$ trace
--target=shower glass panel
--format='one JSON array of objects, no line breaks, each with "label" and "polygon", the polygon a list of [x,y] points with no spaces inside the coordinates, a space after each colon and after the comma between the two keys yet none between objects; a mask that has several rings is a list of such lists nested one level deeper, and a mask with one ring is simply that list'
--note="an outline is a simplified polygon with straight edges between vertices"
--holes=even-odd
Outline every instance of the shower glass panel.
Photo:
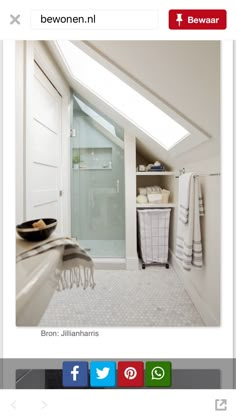
[{"label": "shower glass panel", "polygon": [[93,257],[110,258],[125,258],[125,202],[124,179],[124,131],[107,117],[98,112],[81,98],[74,95],[73,100],[73,109],[71,147],[71,180],[72,190],[71,194],[72,224],[72,237],[76,238],[81,246]]}]

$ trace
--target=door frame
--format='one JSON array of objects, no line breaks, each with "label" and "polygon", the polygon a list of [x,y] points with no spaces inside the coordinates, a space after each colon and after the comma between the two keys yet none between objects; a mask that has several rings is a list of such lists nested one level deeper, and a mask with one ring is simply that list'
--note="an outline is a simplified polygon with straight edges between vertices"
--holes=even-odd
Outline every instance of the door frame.
[{"label": "door frame", "polygon": [[68,85],[55,62],[54,62],[48,49],[43,41],[26,41],[25,48],[25,138],[24,147],[25,151],[24,156],[25,161],[24,170],[24,218],[28,211],[26,198],[29,194],[30,183],[25,181],[31,178],[30,167],[27,163],[30,159],[31,151],[30,144],[31,146],[32,120],[32,103],[34,98],[32,97],[34,78],[34,63],[35,61],[61,96],[62,112],[61,118],[62,148],[62,154],[60,188],[62,191],[62,227],[63,235],[71,235],[71,204],[70,171],[70,90]]}]

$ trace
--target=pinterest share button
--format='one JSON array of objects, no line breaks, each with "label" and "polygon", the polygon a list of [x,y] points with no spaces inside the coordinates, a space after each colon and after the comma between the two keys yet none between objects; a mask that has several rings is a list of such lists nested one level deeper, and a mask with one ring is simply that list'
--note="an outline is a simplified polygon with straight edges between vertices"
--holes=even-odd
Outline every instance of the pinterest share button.
[{"label": "pinterest share button", "polygon": [[144,364],[143,362],[133,361],[125,361],[123,362],[118,362],[118,386],[121,387],[143,387],[144,383]]},{"label": "pinterest share button", "polygon": [[183,10],[177,9],[173,10],[169,10],[169,29],[176,30],[225,30],[227,26],[227,14],[226,10],[220,10],[212,9],[206,10],[197,9],[193,10],[181,9]]}]

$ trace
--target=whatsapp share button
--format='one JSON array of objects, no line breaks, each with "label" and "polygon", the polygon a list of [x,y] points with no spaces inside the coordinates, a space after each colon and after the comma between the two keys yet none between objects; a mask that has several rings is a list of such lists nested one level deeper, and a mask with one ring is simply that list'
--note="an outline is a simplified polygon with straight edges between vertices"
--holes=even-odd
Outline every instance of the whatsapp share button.
[{"label": "whatsapp share button", "polygon": [[171,362],[165,361],[150,361],[146,362],[145,382],[145,386],[148,387],[169,387],[171,386],[172,374]]}]

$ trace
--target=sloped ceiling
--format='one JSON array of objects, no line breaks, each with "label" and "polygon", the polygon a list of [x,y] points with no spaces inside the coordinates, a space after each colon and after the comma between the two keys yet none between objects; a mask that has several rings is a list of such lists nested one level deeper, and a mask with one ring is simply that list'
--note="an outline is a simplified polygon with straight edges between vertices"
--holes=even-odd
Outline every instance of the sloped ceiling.
[{"label": "sloped ceiling", "polygon": [[165,158],[165,163],[173,167],[190,158],[200,160],[206,157],[219,154],[220,146],[220,43],[216,41],[88,41],[90,46],[120,69],[126,73],[140,84],[174,108],[192,123],[211,136],[211,141],[196,147],[193,152],[177,158],[172,158],[165,153],[163,154],[161,148],[156,143],[148,144],[139,138],[137,143],[139,152],[145,154],[148,160],[153,160],[153,156],[157,159]]},{"label": "sloped ceiling", "polygon": [[[152,162],[156,160],[162,161],[170,168],[177,167],[190,159],[197,161],[210,156],[219,155],[220,145],[220,43],[216,41],[90,41],[84,43],[109,62],[149,92],[159,98],[165,103],[176,111],[192,124],[210,136],[211,140],[196,147],[189,152],[183,152],[179,157],[174,157],[154,141],[147,137],[139,135],[137,142],[138,152],[144,155],[147,160]],[[70,81],[72,88],[77,87]]]}]

